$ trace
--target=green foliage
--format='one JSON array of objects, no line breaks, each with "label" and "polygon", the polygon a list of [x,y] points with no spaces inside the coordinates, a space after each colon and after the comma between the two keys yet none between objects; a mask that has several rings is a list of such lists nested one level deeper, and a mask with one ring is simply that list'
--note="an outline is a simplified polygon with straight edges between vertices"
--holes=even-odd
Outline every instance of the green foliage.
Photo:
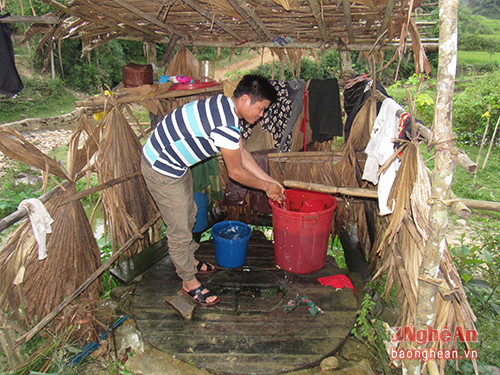
[{"label": "green foliage", "polygon": [[[72,39],[62,43],[61,53],[62,57],[63,72],[58,71],[67,84],[76,89],[86,92],[98,93],[100,88],[112,88],[122,81],[122,72],[123,66],[129,62],[125,56],[122,46],[119,41],[113,40],[98,48],[83,58],[80,56],[82,47],[80,40]],[[59,70],[59,62],[55,65]]]},{"label": "green foliage", "polygon": [[[322,79],[334,77],[338,77],[340,71],[339,64],[339,56],[338,51],[334,49],[330,49],[321,56],[319,62],[316,62],[308,58],[303,58],[301,61],[301,65],[300,78],[306,80],[313,78]],[[273,64],[263,64],[252,70],[248,73],[254,74],[258,74],[270,79],[272,78],[273,68]],[[274,63],[274,79],[281,79],[281,75],[282,67],[280,62],[276,61]],[[284,80],[287,81],[294,78],[290,70],[286,64],[284,64]]]},{"label": "green foliage", "polygon": [[[218,47],[204,47],[198,46],[194,51],[195,56],[199,60],[208,60],[212,61],[223,60],[228,59],[230,55],[230,48],[220,48],[220,54],[221,55],[217,56],[218,51]],[[242,51],[246,51],[248,49],[241,49]]]},{"label": "green foliage", "polygon": [[344,269],[348,268],[347,267],[346,261],[345,259],[344,250],[340,241],[340,237],[331,235],[329,239],[329,244],[327,252],[327,255],[332,256],[333,256],[339,268]]},{"label": "green foliage", "polygon": [[[500,347],[500,340],[497,334],[500,329],[500,293],[499,289],[500,281],[499,271],[500,267],[500,236],[497,232],[485,231],[472,237],[470,241],[466,241],[465,235],[462,235],[460,245],[449,248],[462,279],[464,288],[467,294],[469,302],[478,320],[476,324],[479,342],[472,344],[473,348],[481,350],[478,360],[481,365],[496,365],[498,359],[497,354]],[[468,364],[462,364],[460,373],[466,373]]]},{"label": "green foliage", "polygon": [[376,303],[368,292],[364,297],[361,303],[361,308],[357,312],[357,318],[351,333],[355,337],[367,344],[369,348],[380,360],[380,364],[385,364],[390,362],[385,346],[385,341],[389,341],[390,339],[388,334],[384,327],[382,320],[374,316],[374,310]]},{"label": "green foliage", "polygon": [[[109,268],[101,275],[101,284],[103,290],[101,295],[101,299],[105,299],[109,298],[111,291],[115,288],[121,285],[121,284],[116,278],[112,277],[111,273]],[[104,236],[98,240],[98,244],[101,250],[101,262],[103,263],[107,261],[113,254],[112,247],[107,241]]]},{"label": "green foliage", "polygon": [[469,0],[468,2],[469,6],[473,13],[484,16],[489,18],[494,19],[500,20],[500,5],[498,0]]},{"label": "green foliage", "polygon": [[[500,81],[500,73],[498,71],[489,75],[479,78],[474,79],[470,84],[462,93],[455,95],[453,106],[453,126],[454,130],[457,134],[459,141],[468,144],[480,144],[485,130],[486,118],[481,116],[491,107],[490,115],[494,122],[500,115],[500,93],[498,89]],[[490,128],[487,139],[491,138],[495,126],[490,126]]]}]

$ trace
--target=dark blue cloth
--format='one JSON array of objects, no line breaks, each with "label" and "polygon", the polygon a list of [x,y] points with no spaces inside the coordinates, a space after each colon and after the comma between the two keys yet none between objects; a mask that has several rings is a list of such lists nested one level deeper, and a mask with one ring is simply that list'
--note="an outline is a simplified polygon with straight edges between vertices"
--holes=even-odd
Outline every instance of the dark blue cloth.
[{"label": "dark blue cloth", "polygon": [[11,96],[17,95],[24,87],[15,65],[15,58],[11,36],[11,29],[9,25],[1,22],[2,19],[11,15],[7,13],[0,16],[0,94]]}]

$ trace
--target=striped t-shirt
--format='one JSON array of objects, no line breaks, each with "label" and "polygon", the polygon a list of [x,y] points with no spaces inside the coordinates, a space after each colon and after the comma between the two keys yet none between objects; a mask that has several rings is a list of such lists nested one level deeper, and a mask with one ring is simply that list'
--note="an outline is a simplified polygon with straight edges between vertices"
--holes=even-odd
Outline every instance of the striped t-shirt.
[{"label": "striped t-shirt", "polygon": [[189,167],[219,152],[221,147],[233,150],[239,148],[239,141],[240,135],[239,120],[236,114],[234,102],[226,96],[220,94],[208,99],[191,102],[176,109],[165,117],[158,125],[149,139],[144,146],[142,152],[144,158],[154,170],[164,175],[175,178],[182,177]]}]

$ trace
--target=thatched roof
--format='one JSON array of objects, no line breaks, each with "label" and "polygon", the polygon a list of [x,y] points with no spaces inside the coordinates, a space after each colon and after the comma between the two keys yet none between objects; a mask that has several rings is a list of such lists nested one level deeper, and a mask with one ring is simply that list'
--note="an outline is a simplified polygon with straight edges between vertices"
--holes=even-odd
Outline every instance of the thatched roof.
[{"label": "thatched roof", "polygon": [[55,38],[71,36],[82,38],[86,51],[115,38],[123,38],[162,43],[174,41],[187,45],[237,47],[277,47],[275,38],[289,37],[287,47],[296,48],[343,47],[354,50],[368,50],[375,45],[382,47],[398,42],[403,28],[415,14],[414,10],[422,4],[423,0],[412,1],[404,0],[243,0],[153,0],[145,1],[103,0],[75,0],[66,6],[52,0],[45,1],[57,10],[59,22],[50,32]]}]

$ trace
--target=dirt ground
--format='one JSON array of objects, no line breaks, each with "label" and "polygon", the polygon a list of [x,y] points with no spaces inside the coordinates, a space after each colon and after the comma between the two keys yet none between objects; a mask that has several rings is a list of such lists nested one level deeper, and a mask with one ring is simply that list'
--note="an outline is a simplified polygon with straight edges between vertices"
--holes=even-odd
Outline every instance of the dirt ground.
[{"label": "dirt ground", "polygon": [[[256,68],[257,67],[262,64],[271,63],[273,60],[273,56],[270,50],[266,48],[263,53],[259,54],[252,58],[247,60],[240,60],[223,67],[215,67],[214,72],[214,79],[219,81],[223,80],[228,72],[240,71],[244,71]],[[277,57],[274,58],[277,59]]]}]

